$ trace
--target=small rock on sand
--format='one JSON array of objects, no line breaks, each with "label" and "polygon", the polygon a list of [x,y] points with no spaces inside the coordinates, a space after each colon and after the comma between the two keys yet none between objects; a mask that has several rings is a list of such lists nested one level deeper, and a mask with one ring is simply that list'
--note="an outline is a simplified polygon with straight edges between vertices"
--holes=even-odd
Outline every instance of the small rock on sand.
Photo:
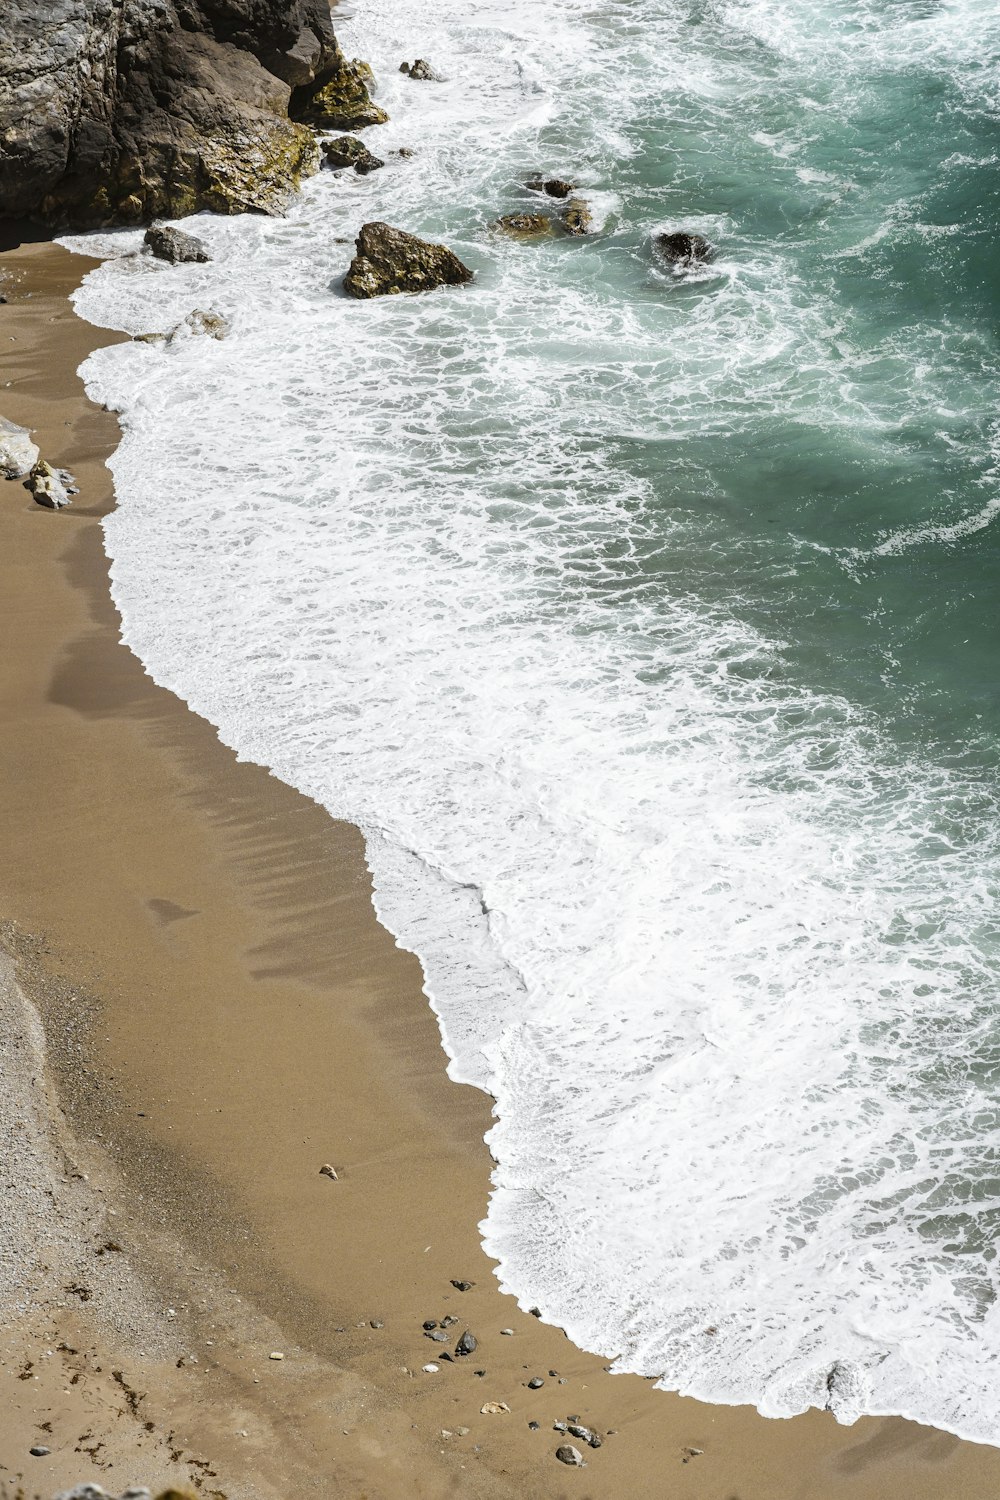
[{"label": "small rock on sand", "polygon": [[448,1342],[448,1334],[442,1330],[426,1331],[424,1336],[435,1342]]},{"label": "small rock on sand", "polygon": [[329,1178],[334,1181],[338,1180],[338,1175],[332,1164],[326,1163],[319,1168],[319,1174]]},{"label": "small rock on sand", "polygon": [[29,1453],[33,1456],[39,1457],[44,1456],[48,1456],[51,1452],[49,1447],[42,1445],[34,1445],[29,1449]]},{"label": "small rock on sand", "polygon": [[465,1356],[475,1352],[478,1346],[478,1341],[472,1333],[467,1330],[462,1335],[457,1342],[455,1352],[459,1355]]},{"label": "small rock on sand", "polygon": [[278,1351],[274,1351],[269,1354],[269,1359],[273,1361],[280,1361],[285,1358],[284,1353]]},{"label": "small rock on sand", "polygon": [[506,1336],[514,1336],[514,1330],[511,1328],[504,1328],[500,1330],[501,1335]]},{"label": "small rock on sand", "polygon": [[534,1377],[526,1383],[528,1388],[532,1390],[536,1390],[542,1388],[544,1385],[544,1380],[539,1377]]},{"label": "small rock on sand", "polygon": [[564,1464],[571,1466],[584,1466],[584,1460],[582,1454],[572,1445],[561,1445],[556,1451],[555,1457]]},{"label": "small rock on sand", "polygon": [[504,1402],[491,1401],[485,1403],[481,1408],[481,1414],[488,1415],[509,1413],[510,1409],[508,1405]]},{"label": "small rock on sand", "polygon": [[437,1373],[439,1370],[439,1366],[435,1363],[428,1363],[423,1366],[422,1369],[424,1373]]},{"label": "small rock on sand", "polygon": [[452,1279],[450,1283],[453,1287],[462,1292],[466,1292],[474,1287],[475,1283],[468,1281],[456,1279]]},{"label": "small rock on sand", "polygon": [[39,459],[39,449],[32,441],[28,430],[0,417],[0,475],[8,479],[19,478],[30,471]]},{"label": "small rock on sand", "polygon": [[70,504],[70,494],[77,492],[67,471],[54,469],[46,460],[39,459],[32,468],[26,484],[37,504],[49,509],[58,510]]}]

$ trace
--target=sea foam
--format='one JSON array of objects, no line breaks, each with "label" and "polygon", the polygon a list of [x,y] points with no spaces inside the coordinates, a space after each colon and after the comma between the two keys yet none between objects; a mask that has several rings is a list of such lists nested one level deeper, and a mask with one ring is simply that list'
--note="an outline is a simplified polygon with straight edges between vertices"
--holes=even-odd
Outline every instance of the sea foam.
[{"label": "sea foam", "polygon": [[[779,587],[791,630],[816,549],[784,524],[763,545],[743,525],[739,475],[799,433],[835,434],[845,466],[896,462],[905,424],[918,423],[989,475],[997,383],[943,337],[901,320],[874,339],[830,280],[844,261],[882,275],[879,246],[923,233],[908,197],[889,210],[871,185],[867,150],[828,151],[830,119],[854,121],[870,93],[926,66],[986,109],[974,48],[991,42],[977,7],[771,1],[705,5],[534,0],[502,5],[363,0],[341,40],[374,63],[393,122],[371,138],[390,165],[369,177],[321,174],[284,221],[200,219],[213,262],[172,268],[138,255],[134,231],[75,240],[109,257],[77,296],[84,317],[135,332],[168,329],[195,306],[219,308],[232,322],[230,338],[100,349],[83,369],[91,395],[121,411],[125,437],[112,462],[119,502],[105,529],[125,637],[156,679],[181,694],[232,746],[365,830],[380,917],[421,959],[454,1076],[495,1095],[495,1185],[483,1231],[504,1287],[622,1368],[714,1402],[753,1402],[772,1417],[829,1405],[841,1419],[889,1411],[998,1443],[996,1308],[999,809],[991,776],[895,739],[880,715],[787,638],[757,596]],[[338,290],[359,223],[378,218],[450,244],[477,272],[472,287],[354,304]],[[537,169],[569,174],[606,205],[602,236],[521,247],[489,235],[490,220],[528,201],[520,183]],[[921,539],[951,545],[992,523],[996,502],[944,496],[907,528],[867,514],[832,539],[833,569]],[[708,235],[721,253],[697,282],[668,274],[649,252],[651,233],[682,226]],[[756,218],[750,171],[781,179],[783,213],[821,246],[808,283],[794,245]],[[400,58],[426,55],[445,81],[416,85],[396,72]],[[791,463],[776,478],[775,510],[799,481]]]}]

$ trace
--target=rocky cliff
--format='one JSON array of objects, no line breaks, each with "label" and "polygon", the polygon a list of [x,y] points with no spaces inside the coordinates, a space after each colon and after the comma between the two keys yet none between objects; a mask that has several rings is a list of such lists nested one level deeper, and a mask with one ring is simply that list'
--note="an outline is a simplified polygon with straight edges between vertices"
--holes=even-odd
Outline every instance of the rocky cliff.
[{"label": "rocky cliff", "polygon": [[298,181],[319,163],[311,126],[331,119],[347,130],[384,117],[368,96],[366,68],[343,57],[332,30],[328,0],[0,0],[0,217],[29,217],[57,226],[89,227],[179,216],[204,208],[219,212],[280,212]]}]

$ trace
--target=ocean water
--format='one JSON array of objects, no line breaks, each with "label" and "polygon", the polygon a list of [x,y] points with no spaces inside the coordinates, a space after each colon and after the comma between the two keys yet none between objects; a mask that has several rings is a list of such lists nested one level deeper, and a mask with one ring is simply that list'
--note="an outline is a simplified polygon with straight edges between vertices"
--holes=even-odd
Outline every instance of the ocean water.
[{"label": "ocean water", "polygon": [[[1000,106],[1000,13],[982,0],[578,0],[359,0],[337,26],[347,50],[372,60],[393,123],[368,134],[374,150],[415,149],[372,176],[320,174],[283,221],[198,219],[213,263],[173,268],[139,255],[134,231],[74,241],[109,257],[77,296],[83,317],[134,332],[168,329],[195,306],[224,311],[232,335],[99,350],[84,367],[91,394],[122,411],[125,437],[112,463],[120,505],[105,527],[126,638],[151,672],[218,727],[223,740],[366,830],[380,916],[421,961],[455,1076],[495,1095],[495,1186],[482,1232],[505,1287],[615,1364],[712,1402],[756,1404],[765,1415],[895,1413],[998,1444],[1000,1223],[1000,714],[996,678],[1000,583],[1000,264],[996,252]],[[376,218],[449,243],[477,272],[472,287],[357,304],[339,291],[358,225]],[[528,204],[522,181],[537,170],[573,177],[596,209],[598,234],[514,245],[487,233],[492,218]],[[655,259],[650,236],[669,227],[706,233],[720,253],[702,273],[677,276]],[[415,85],[396,70],[412,56],[428,57],[445,81]]]}]

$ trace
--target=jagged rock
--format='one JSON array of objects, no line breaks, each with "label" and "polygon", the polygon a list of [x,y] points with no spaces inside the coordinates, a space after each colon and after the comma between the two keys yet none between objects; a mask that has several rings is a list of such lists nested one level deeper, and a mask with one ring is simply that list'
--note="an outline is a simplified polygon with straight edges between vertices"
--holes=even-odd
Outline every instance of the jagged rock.
[{"label": "jagged rock", "polygon": [[714,254],[714,248],[706,238],[693,232],[680,231],[655,235],[654,246],[660,256],[671,264],[680,268],[687,268],[708,262]]},{"label": "jagged rock", "polygon": [[339,48],[337,64],[319,86],[293,91],[291,106],[292,117],[323,130],[355,130],[388,122],[388,114],[371,100],[369,89],[374,80],[371,68],[359,59],[348,61]]},{"label": "jagged rock", "polygon": [[584,1460],[582,1454],[572,1445],[567,1444],[558,1446],[555,1455],[560,1462],[570,1466],[584,1466]]},{"label": "jagged rock", "polygon": [[561,214],[561,222],[566,232],[571,235],[581,236],[591,232],[593,225],[593,217],[588,204],[584,199],[577,197],[571,197],[566,202]]},{"label": "jagged rock", "polygon": [[373,154],[363,142],[355,136],[345,135],[331,141],[322,143],[321,147],[327,167],[338,169],[353,167],[356,173],[365,175],[384,166],[384,161]]},{"label": "jagged rock", "polygon": [[66,471],[54,469],[46,460],[39,459],[32,468],[25,485],[32,494],[37,504],[55,510],[68,506],[71,502],[67,481],[70,477]]},{"label": "jagged rock", "polygon": [[473,279],[473,272],[447,247],[430,243],[381,222],[363,224],[356,242],[357,251],[344,280],[345,291],[356,298],[369,298],[382,295],[431,290],[439,286],[465,284]]},{"label": "jagged rock", "polygon": [[552,234],[554,227],[553,221],[548,215],[542,214],[516,213],[502,216],[491,225],[492,231],[517,239],[530,239],[544,237]]},{"label": "jagged rock", "polygon": [[29,217],[60,226],[89,227],[181,217],[199,210],[281,212],[300,178],[319,166],[314,136],[304,125],[311,101],[349,72],[359,97],[368,95],[360,70],[345,59],[333,33],[327,0],[58,0],[3,0],[0,48],[0,217]]},{"label": "jagged rock", "polygon": [[415,81],[441,81],[439,76],[424,59],[417,59],[411,64],[404,62],[400,65],[399,71],[405,74]]},{"label": "jagged rock", "polygon": [[146,231],[144,242],[150,249],[155,257],[173,263],[190,262],[207,263],[211,258],[202,241],[175,228],[162,225],[154,225]]},{"label": "jagged rock", "polygon": [[32,440],[28,430],[0,417],[0,475],[8,479],[17,479],[28,473],[39,458],[39,449]]},{"label": "jagged rock", "polygon": [[172,331],[166,341],[168,345],[188,337],[205,335],[220,341],[226,338],[230,330],[230,325],[225,316],[215,311],[195,309],[186,316]]},{"label": "jagged rock", "polygon": [[478,1344],[477,1340],[473,1334],[469,1331],[465,1331],[459,1339],[456,1345],[455,1352],[461,1356],[466,1356],[476,1351]]},{"label": "jagged rock", "polygon": [[538,176],[527,181],[526,186],[529,190],[540,192],[557,199],[565,199],[575,192],[576,185],[567,181],[556,178],[543,179]]}]

